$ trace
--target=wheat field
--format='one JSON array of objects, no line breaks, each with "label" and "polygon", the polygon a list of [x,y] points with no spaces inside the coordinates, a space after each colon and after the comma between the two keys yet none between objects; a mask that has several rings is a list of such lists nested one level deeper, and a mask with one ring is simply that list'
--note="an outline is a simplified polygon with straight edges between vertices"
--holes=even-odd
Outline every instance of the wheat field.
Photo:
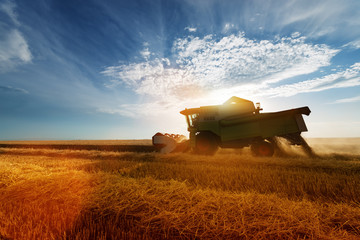
[{"label": "wheat field", "polygon": [[285,157],[259,158],[251,156],[248,149],[238,150],[221,150],[214,156],[199,156],[188,153],[169,154],[117,152],[74,150],[0,148],[0,239],[360,239],[360,165],[359,138],[351,141],[335,142],[317,140],[309,141],[318,153],[320,157],[311,159],[301,154],[289,154]]}]

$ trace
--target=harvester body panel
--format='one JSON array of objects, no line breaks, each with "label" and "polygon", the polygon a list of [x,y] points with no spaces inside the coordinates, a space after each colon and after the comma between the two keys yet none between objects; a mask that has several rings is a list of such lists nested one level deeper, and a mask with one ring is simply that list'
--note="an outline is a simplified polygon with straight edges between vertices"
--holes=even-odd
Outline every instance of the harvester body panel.
[{"label": "harvester body panel", "polygon": [[[238,116],[231,119],[224,119],[219,122],[220,128],[220,135],[221,141],[230,141],[242,138],[260,137],[264,139],[276,136],[279,136],[307,131],[305,123],[302,116],[299,112],[304,108],[295,109],[281,112],[269,113],[263,113],[255,114],[248,116]],[[306,113],[306,108],[302,112]]]},{"label": "harvester body panel", "polygon": [[232,97],[222,105],[210,106],[204,106],[197,108],[186,109],[180,112],[182,114],[186,116],[188,124],[188,129],[190,133],[190,145],[192,148],[196,147],[196,136],[202,133],[210,133],[215,136],[219,146],[224,147],[241,147],[248,146],[255,142],[263,141],[278,136],[287,136],[295,134],[301,135],[301,132],[307,131],[306,125],[301,114],[309,115],[311,110],[307,107],[299,108],[276,112],[266,113],[260,113],[260,107],[255,108],[254,104],[251,101],[235,97]]}]

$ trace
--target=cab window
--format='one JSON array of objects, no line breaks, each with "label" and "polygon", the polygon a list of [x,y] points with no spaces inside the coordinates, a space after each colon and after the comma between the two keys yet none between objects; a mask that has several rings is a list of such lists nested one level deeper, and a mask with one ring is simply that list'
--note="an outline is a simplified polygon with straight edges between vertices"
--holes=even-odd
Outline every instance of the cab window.
[{"label": "cab window", "polygon": [[199,114],[195,113],[197,114],[191,114],[187,116],[188,122],[189,127],[194,127],[198,119]]}]

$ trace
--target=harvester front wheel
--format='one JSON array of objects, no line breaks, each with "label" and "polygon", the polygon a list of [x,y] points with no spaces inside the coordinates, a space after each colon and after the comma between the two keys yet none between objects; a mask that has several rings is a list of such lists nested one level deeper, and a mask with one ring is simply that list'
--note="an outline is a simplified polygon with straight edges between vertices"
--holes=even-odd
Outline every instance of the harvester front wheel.
[{"label": "harvester front wheel", "polygon": [[269,142],[263,141],[261,142],[255,143],[251,145],[251,150],[254,156],[265,157],[269,157],[273,156],[274,152],[274,146]]},{"label": "harvester front wheel", "polygon": [[218,149],[218,145],[216,137],[212,134],[207,132],[202,132],[197,135],[196,136],[196,142],[195,153],[205,155],[214,155]]}]

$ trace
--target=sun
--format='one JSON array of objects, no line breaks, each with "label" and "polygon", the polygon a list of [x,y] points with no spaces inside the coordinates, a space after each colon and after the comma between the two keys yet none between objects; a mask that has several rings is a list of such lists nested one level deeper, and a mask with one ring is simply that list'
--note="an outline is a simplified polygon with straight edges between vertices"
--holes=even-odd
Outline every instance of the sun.
[{"label": "sun", "polygon": [[248,87],[241,88],[237,87],[232,87],[234,88],[225,88],[214,90],[208,93],[207,99],[206,99],[209,103],[216,104],[222,104],[228,100],[230,98],[234,96],[252,101],[256,99],[254,95],[253,97],[252,91],[248,91]]}]

